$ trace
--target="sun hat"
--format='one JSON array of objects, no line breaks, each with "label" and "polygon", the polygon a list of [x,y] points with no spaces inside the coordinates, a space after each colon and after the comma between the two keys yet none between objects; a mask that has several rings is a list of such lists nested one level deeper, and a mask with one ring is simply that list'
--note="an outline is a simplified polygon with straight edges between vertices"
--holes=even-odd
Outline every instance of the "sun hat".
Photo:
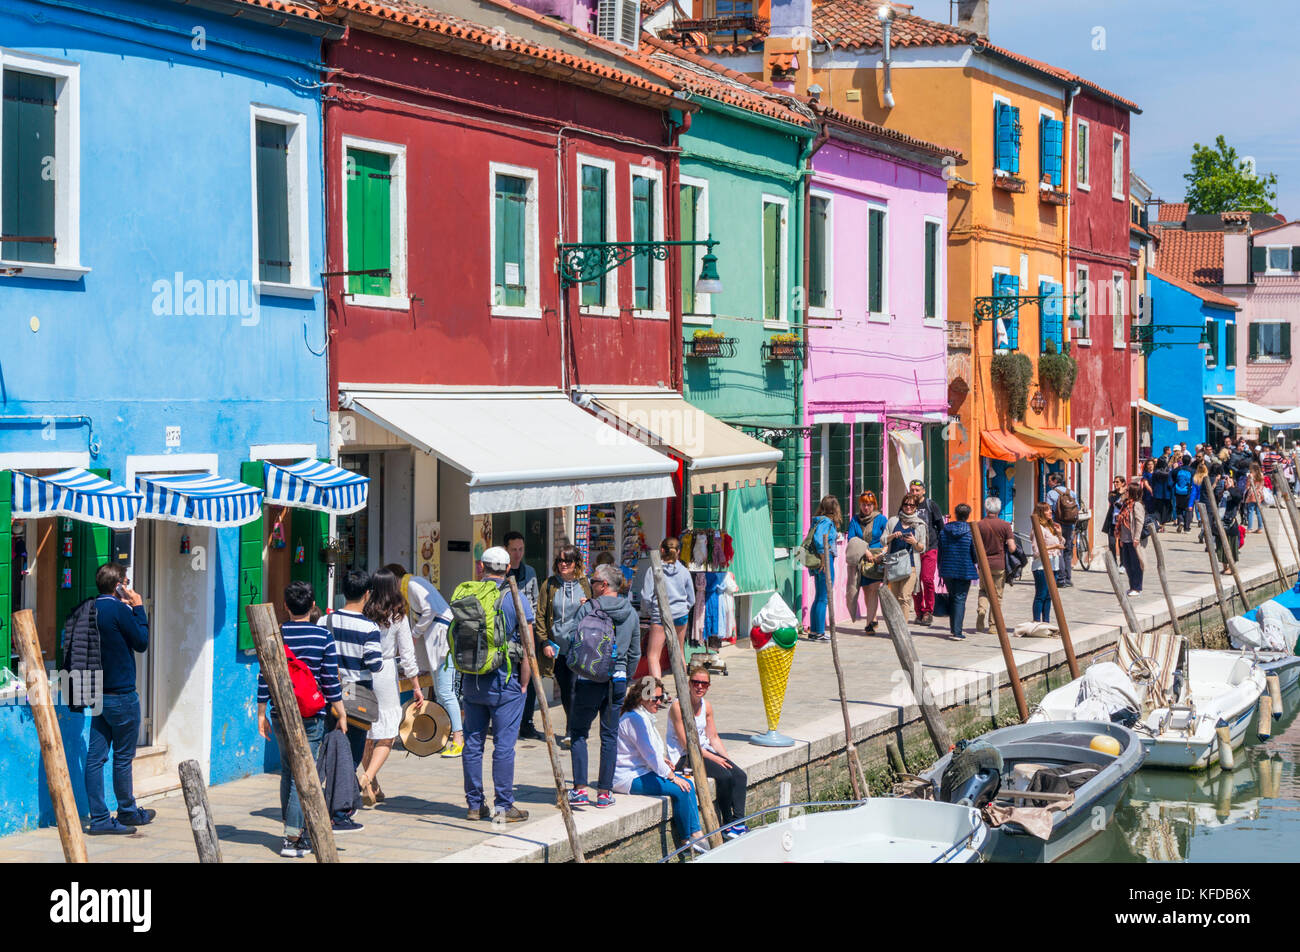
[{"label": "sun hat", "polygon": [[510,563],[510,557],[508,553],[504,548],[497,546],[492,546],[484,551],[479,561],[489,568],[502,569],[508,568]]},{"label": "sun hat", "polygon": [[451,722],[446,710],[438,703],[426,700],[422,704],[412,699],[403,708],[403,718],[398,729],[398,734],[406,751],[422,757],[440,752],[446,745],[451,733]]}]

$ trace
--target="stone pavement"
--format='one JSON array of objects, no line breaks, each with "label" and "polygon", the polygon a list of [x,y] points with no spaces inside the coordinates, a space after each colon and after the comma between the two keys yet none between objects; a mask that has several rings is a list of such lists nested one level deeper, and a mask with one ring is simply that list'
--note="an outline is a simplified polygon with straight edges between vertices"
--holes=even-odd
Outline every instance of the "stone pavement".
[{"label": "stone pavement", "polygon": [[[396,751],[380,776],[388,803],[358,815],[366,829],[337,838],[343,861],[507,861],[569,858],[544,742],[524,741],[518,747],[516,778],[517,801],[533,813],[529,822],[501,827],[466,820],[460,761],[434,757],[421,759]],[[734,760],[749,772],[751,783],[788,771],[843,747],[843,725],[828,645],[799,642],[782,716],[781,731],[799,742],[792,748],[773,750],[747,744],[747,738],[766,729],[754,653],[744,641],[721,650],[729,676],[715,676],[710,694],[721,734]],[[856,739],[890,730],[919,716],[887,635],[865,636],[862,625],[841,621],[837,630]],[[210,788],[209,796],[226,862],[308,862],[280,859],[279,775],[260,775]],[[963,643],[947,640],[946,619],[937,619],[935,628],[914,628],[915,643],[931,683],[947,704],[982,692],[1006,678],[996,634],[974,634],[974,593],[967,609],[967,638]],[[197,861],[180,791],[151,802],[158,811],[156,822],[133,837],[87,838],[92,862]],[[1074,587],[1061,591],[1077,651],[1082,655],[1115,641],[1122,618],[1101,563],[1095,571],[1074,571]],[[660,824],[664,817],[663,800],[621,795],[611,809],[582,808],[575,815],[585,851],[599,849]],[[1171,528],[1162,535],[1176,607],[1181,617],[1214,605],[1208,558],[1195,535],[1177,534]],[[48,828],[0,837],[0,862],[61,861],[57,830]],[[1133,602],[1144,629],[1167,623],[1168,615],[1156,576],[1154,552],[1147,546],[1145,592]],[[1058,639],[1014,639],[1015,658],[1025,676],[1060,662],[1064,656]],[[1263,535],[1251,534],[1243,551],[1240,570],[1248,589],[1277,580]],[[1029,619],[1033,588],[1027,568],[1024,582],[1007,589],[1004,610],[1009,628]],[[1267,515],[1285,567],[1294,581],[1296,564],[1272,510]],[[553,724],[562,724],[563,713],[557,703],[551,709]],[[561,750],[561,761],[567,777],[570,757]],[[592,745],[592,771],[596,769],[597,745]]]}]

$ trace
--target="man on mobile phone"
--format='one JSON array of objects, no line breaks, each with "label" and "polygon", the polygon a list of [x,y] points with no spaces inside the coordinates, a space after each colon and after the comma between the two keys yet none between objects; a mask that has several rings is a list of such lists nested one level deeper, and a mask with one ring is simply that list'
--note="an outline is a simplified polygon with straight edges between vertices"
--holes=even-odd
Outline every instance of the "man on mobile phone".
[{"label": "man on mobile phone", "polygon": [[[156,810],[136,807],[133,793],[132,770],[141,718],[134,653],[143,653],[148,647],[148,621],[141,596],[132,589],[120,564],[108,561],[96,571],[97,598],[95,605],[103,674],[102,710],[92,718],[84,775],[90,816],[89,835],[128,835],[153,820]],[[118,812],[115,819],[107,808],[103,774],[111,748],[113,757],[112,777]]]}]

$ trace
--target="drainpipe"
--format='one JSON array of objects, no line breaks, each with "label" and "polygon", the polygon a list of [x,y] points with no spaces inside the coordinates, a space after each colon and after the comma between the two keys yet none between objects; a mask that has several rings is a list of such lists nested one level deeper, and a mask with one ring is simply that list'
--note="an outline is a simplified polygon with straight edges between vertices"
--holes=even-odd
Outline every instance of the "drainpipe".
[{"label": "drainpipe", "polygon": [[[1073,100],[1081,91],[1081,86],[1075,86],[1066,94],[1065,113],[1065,129],[1062,156],[1063,164],[1068,161],[1072,151],[1074,125],[1072,118]],[[1062,245],[1062,275],[1064,287],[1074,286],[1071,282],[1070,239],[1071,203],[1067,202],[1064,207],[1064,237]],[[1072,405],[1068,402],[1065,408],[1065,432],[1069,435],[1072,422]],[[1073,168],[1067,172],[1063,167],[1063,182],[1070,184],[1077,169],[1077,162],[1071,162]],[[1075,188],[1071,185],[1069,189],[1072,198]]]},{"label": "drainpipe", "polygon": [[886,4],[878,10],[878,18],[881,22],[883,35],[882,44],[883,49],[882,58],[882,64],[884,72],[884,82],[882,102],[885,107],[891,109],[896,105],[892,92],[891,68],[892,60],[891,50],[892,30],[892,21],[895,14],[890,4]]},{"label": "drainpipe", "polygon": [[[668,270],[672,302],[670,328],[670,389],[684,392],[683,317],[683,303],[680,291],[684,280],[694,277],[694,248],[680,247],[676,256],[670,255]],[[670,128],[670,145],[674,151],[669,155],[667,195],[673,197],[665,211],[666,223],[665,237],[676,235],[680,238],[680,151],[680,136],[691,129],[692,113],[683,110],[679,124],[669,112],[668,117]],[[686,272],[686,261],[689,253],[690,271]]]}]

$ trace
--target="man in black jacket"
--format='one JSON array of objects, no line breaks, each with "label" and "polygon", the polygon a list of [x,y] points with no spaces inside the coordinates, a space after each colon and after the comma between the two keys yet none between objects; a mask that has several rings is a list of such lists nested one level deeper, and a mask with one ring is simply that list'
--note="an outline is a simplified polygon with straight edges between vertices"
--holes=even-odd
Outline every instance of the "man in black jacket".
[{"label": "man in black jacket", "polygon": [[[141,597],[126,584],[125,571],[118,563],[110,562],[99,567],[96,574],[97,597],[95,607],[103,675],[102,709],[92,719],[84,776],[90,811],[89,834],[133,834],[136,827],[148,824],[155,816],[155,810],[136,807],[133,794],[132,769],[141,717],[136,681],[135,654],[144,652],[148,646],[148,622]],[[113,786],[118,805],[116,820],[107,808],[103,775],[111,747],[113,755]]]}]

